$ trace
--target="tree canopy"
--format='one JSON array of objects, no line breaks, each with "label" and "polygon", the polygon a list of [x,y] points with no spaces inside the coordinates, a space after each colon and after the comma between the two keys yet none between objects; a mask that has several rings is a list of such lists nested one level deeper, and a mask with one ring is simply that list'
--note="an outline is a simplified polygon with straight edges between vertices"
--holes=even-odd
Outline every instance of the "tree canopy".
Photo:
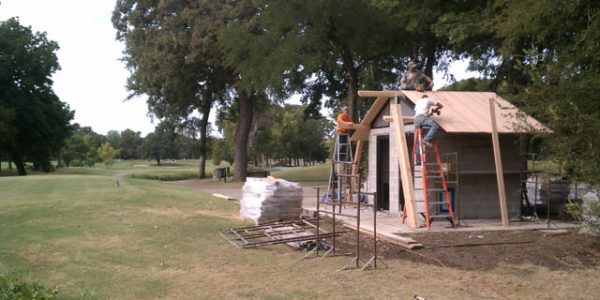
[{"label": "tree canopy", "polygon": [[[277,119],[269,115],[269,103],[277,103],[298,92],[307,106],[304,116],[316,116],[324,97],[334,107],[342,102],[349,104],[354,121],[358,121],[361,108],[357,94],[358,89],[395,88],[408,60],[416,60],[426,74],[433,75],[433,69],[444,71],[453,59],[470,59],[472,69],[482,73],[480,80],[462,82],[448,89],[485,89],[497,92],[554,129],[555,133],[545,139],[549,158],[560,160],[568,168],[570,175],[600,184],[600,146],[595,134],[600,128],[598,89],[600,78],[600,62],[597,54],[600,43],[600,2],[587,0],[565,1],[535,1],[469,0],[463,1],[283,0],[195,1],[119,0],[112,20],[119,31],[119,38],[127,42],[126,58],[132,71],[130,89],[150,95],[149,104],[157,116],[174,116],[185,119],[195,108],[205,117],[213,104],[218,100],[223,118],[235,122],[235,127],[228,127],[234,136],[232,143],[226,135],[224,143],[233,147],[236,179],[244,179],[248,144],[256,161],[256,153],[274,153],[274,148],[262,142],[277,134],[294,136],[293,126],[277,128],[269,132],[255,131],[264,122],[273,122]],[[280,113],[288,125],[296,122],[296,109],[288,106]],[[12,112],[0,109],[0,114],[12,118]],[[0,132],[9,128],[0,123]]]},{"label": "tree canopy", "polygon": [[581,0],[568,2],[555,0],[545,1],[526,0],[510,2],[509,1],[471,1],[473,5],[465,6],[463,11],[450,14],[438,26],[438,33],[447,36],[456,55],[465,55],[472,59],[474,68],[484,72],[492,82],[491,87],[505,96],[553,129],[554,133],[544,139],[548,157],[562,162],[572,176],[600,185],[600,154],[597,150],[600,146],[597,132],[600,128],[600,103],[599,99],[600,69],[600,59],[597,55],[600,43],[600,4],[596,1]]},{"label": "tree canopy", "polygon": [[70,122],[73,118],[73,113],[67,104],[60,101],[53,91],[51,75],[59,69],[58,61],[55,53],[59,47],[56,42],[48,40],[45,33],[34,33],[31,28],[21,25],[16,17],[0,22],[0,152],[4,152],[15,164],[20,175],[26,175],[25,161],[33,162],[34,168],[49,172],[52,167],[50,160],[56,155],[71,131]]}]

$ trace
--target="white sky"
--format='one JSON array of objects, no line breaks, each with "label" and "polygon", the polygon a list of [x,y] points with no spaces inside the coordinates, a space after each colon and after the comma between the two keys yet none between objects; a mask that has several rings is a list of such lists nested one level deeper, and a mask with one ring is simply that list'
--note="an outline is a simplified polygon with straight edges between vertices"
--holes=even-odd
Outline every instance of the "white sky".
[{"label": "white sky", "polygon": [[92,1],[72,0],[0,0],[0,20],[5,20],[11,17],[18,17],[22,26],[31,26],[34,32],[46,32],[49,39],[57,41],[60,47],[57,53],[61,69],[53,75],[54,91],[61,100],[69,104],[71,109],[75,111],[74,121],[83,126],[91,126],[95,132],[105,134],[110,130],[122,131],[128,128],[132,130],[142,132],[142,136],[153,131],[155,126],[147,115],[145,99],[137,98],[124,102],[128,94],[125,85],[129,73],[122,62],[118,60],[122,55],[123,45],[115,40],[116,30],[112,27],[111,16],[116,0],[96,0]]},{"label": "white sky", "polygon": [[[53,75],[54,91],[62,101],[68,103],[75,112],[74,121],[83,126],[91,126],[96,133],[105,134],[110,130],[122,131],[128,129],[141,132],[143,136],[153,131],[155,126],[147,115],[147,107],[144,98],[135,98],[124,102],[128,94],[125,85],[129,73],[122,62],[118,59],[122,57],[123,44],[115,40],[116,31],[110,20],[116,0],[0,0],[0,20],[5,20],[11,17],[19,17],[20,25],[32,27],[33,31],[46,32],[49,39],[56,41],[60,47],[57,53],[61,69]],[[466,72],[467,62],[456,62],[450,68],[450,72],[459,80],[476,75]],[[436,73],[434,77],[435,88],[442,88],[446,83],[442,75]]]}]

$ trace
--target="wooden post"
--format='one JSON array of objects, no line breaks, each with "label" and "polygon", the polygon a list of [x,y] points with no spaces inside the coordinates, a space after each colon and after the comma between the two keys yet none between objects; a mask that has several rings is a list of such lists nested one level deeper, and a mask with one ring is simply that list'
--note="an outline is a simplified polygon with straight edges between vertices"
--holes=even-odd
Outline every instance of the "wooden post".
[{"label": "wooden post", "polygon": [[500,150],[499,140],[496,120],[495,107],[495,103],[494,98],[490,98],[489,101],[491,121],[493,148],[496,170],[498,190],[498,194],[500,203],[500,209],[502,221],[502,225],[505,227],[509,226],[506,198],[502,162]]},{"label": "wooden post", "polygon": [[406,212],[409,226],[416,229],[419,226],[417,218],[416,205],[414,191],[414,186],[413,177],[411,171],[407,142],[405,133],[401,107],[399,104],[390,104],[390,111],[393,122],[391,126],[395,135],[395,141],[399,164],[403,190],[406,208]]}]

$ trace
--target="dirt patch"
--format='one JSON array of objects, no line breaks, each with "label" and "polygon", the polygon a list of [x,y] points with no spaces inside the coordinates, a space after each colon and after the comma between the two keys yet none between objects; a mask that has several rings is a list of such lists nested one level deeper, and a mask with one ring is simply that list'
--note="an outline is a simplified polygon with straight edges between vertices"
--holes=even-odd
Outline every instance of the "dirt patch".
[{"label": "dirt patch", "polygon": [[177,208],[173,207],[168,207],[166,208],[143,208],[141,211],[145,213],[161,216],[177,218],[188,218],[195,215],[200,215],[212,217],[217,217],[230,219],[237,220],[241,220],[243,219],[236,214],[225,213],[221,211],[209,210],[196,210],[192,213],[188,213],[184,212]]},{"label": "dirt patch", "polygon": [[236,215],[232,214],[223,213],[218,211],[204,210],[197,210],[193,213],[207,216],[224,218],[236,220],[244,220],[239,215],[235,214]]},{"label": "dirt patch", "polygon": [[[594,268],[600,265],[600,241],[596,237],[586,234],[580,234],[576,229],[567,231],[563,234],[556,235],[534,230],[511,231],[449,232],[442,232],[407,235],[424,245],[424,249],[416,250],[408,250],[401,247],[383,242],[379,242],[378,254],[386,258],[408,260],[421,264],[441,265],[464,270],[489,270],[508,265],[532,265],[546,268],[550,270],[569,270]],[[355,231],[342,236],[340,240],[346,249],[355,249]],[[361,251],[367,255],[372,253],[372,239],[364,234],[361,238]]]},{"label": "dirt patch", "polygon": [[146,168],[150,166],[147,164],[135,164],[131,166],[133,167]]},{"label": "dirt patch", "polygon": [[225,195],[230,197],[234,199],[241,199],[242,195],[242,187],[244,183],[240,182],[230,182],[226,183],[220,182],[211,182],[195,180],[185,180],[181,181],[177,181],[171,182],[173,184],[201,191],[208,193],[215,193]]},{"label": "dirt patch", "polygon": [[184,212],[177,208],[173,207],[169,207],[165,208],[143,208],[141,211],[145,213],[162,216],[180,218],[186,218],[190,216],[190,214]]}]

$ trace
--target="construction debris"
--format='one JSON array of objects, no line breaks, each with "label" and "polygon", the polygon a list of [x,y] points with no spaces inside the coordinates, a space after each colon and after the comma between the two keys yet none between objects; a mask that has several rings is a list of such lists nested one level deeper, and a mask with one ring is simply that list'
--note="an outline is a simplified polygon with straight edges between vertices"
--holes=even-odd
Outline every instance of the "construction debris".
[{"label": "construction debris", "polygon": [[[220,232],[220,235],[237,248],[253,248],[278,244],[286,244],[297,249],[306,249],[311,248],[306,244],[315,246],[317,240],[333,237],[334,233],[328,233],[321,229],[317,235],[316,226],[308,220],[299,220],[301,221],[279,222],[274,222],[253,226],[225,229]],[[344,231],[339,231],[335,233],[338,236],[344,233]]]},{"label": "construction debris", "polygon": [[250,220],[257,224],[267,223],[277,221],[299,220],[302,212],[302,202],[303,196],[301,186],[297,183],[287,181],[283,179],[278,179],[270,176],[267,178],[247,178],[246,182],[242,189],[243,194],[240,203],[240,216]]}]

